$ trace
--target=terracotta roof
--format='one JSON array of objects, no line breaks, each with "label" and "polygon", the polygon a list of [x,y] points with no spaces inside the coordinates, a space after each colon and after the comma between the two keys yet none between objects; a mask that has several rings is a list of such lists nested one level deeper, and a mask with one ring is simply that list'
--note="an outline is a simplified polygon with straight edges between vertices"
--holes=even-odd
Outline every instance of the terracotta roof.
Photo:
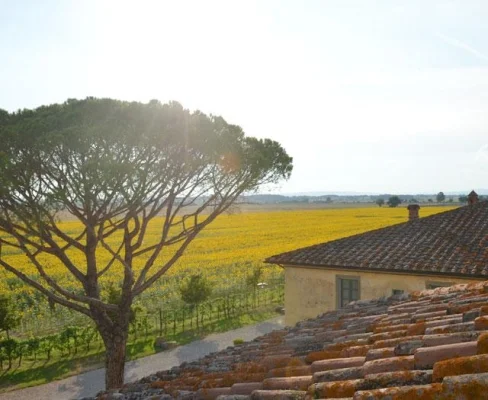
[{"label": "terracotta roof", "polygon": [[354,400],[437,399],[485,399],[488,392],[488,281],[484,281],[375,300],[363,300],[352,303],[343,309],[326,313],[317,318],[301,322],[295,326],[276,331],[240,345],[147,377],[134,384],[126,385],[119,393],[100,394],[98,399],[172,399],[198,399],[241,400],[337,398]]},{"label": "terracotta roof", "polygon": [[433,274],[455,276],[488,277],[488,201],[482,201],[475,204],[392,226],[272,256],[265,262],[278,264],[304,266],[324,266],[351,269]]}]

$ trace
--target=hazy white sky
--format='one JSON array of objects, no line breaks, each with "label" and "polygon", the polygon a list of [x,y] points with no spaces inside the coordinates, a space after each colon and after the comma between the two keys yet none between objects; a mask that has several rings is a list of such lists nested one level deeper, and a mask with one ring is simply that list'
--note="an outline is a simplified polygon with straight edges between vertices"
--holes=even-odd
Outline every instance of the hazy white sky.
[{"label": "hazy white sky", "polygon": [[162,101],[177,100],[188,108],[221,115],[230,122],[241,125],[249,135],[272,138],[280,142],[294,158],[295,169],[291,180],[278,189],[283,192],[325,191],[408,192],[430,192],[488,188],[488,4],[487,0],[431,1],[357,0],[308,0],[136,1],[0,0],[0,107],[10,111],[89,96],[145,101],[156,98]]}]

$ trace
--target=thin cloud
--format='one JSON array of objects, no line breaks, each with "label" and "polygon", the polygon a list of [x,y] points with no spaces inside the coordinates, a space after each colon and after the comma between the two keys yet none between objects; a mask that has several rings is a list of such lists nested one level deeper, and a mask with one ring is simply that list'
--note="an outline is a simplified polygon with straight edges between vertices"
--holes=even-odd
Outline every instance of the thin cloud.
[{"label": "thin cloud", "polygon": [[440,33],[436,33],[435,35],[443,41],[448,44],[466,51],[485,61],[488,61],[488,56],[480,52],[474,48],[463,42],[457,39],[449,37]]}]

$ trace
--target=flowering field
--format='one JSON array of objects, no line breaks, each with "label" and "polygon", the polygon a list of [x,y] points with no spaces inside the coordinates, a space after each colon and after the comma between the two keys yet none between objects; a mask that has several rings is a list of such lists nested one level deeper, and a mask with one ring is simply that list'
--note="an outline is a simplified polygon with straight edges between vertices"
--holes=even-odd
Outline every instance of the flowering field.
[{"label": "flowering field", "polygon": [[[267,265],[262,262],[265,258],[278,253],[363,232],[406,221],[408,213],[405,207],[389,208],[355,208],[258,212],[246,212],[221,215],[215,222],[205,229],[189,248],[180,260],[159,283],[154,286],[142,300],[149,302],[156,298],[158,302],[167,302],[177,297],[178,282],[189,273],[203,272],[213,284],[215,294],[223,293],[243,284],[246,278],[256,267],[265,266],[263,280],[279,279],[281,275],[281,268]],[[39,317],[46,315],[40,305],[46,303],[40,295],[24,285],[11,275],[1,269],[0,276],[0,293],[6,293],[17,295],[19,307],[26,317]],[[53,261],[48,270],[60,281],[70,286],[69,280],[62,266]],[[34,277],[35,271],[27,262],[26,257],[13,250],[8,257],[16,257],[26,273]],[[453,207],[423,207],[420,212],[423,217],[448,210]],[[73,234],[81,229],[77,222],[67,221],[62,224],[65,229]],[[148,232],[148,243],[155,236],[161,221],[155,220]],[[108,281],[117,281],[117,269],[104,279]],[[79,254],[74,259],[82,265],[83,259]]]}]

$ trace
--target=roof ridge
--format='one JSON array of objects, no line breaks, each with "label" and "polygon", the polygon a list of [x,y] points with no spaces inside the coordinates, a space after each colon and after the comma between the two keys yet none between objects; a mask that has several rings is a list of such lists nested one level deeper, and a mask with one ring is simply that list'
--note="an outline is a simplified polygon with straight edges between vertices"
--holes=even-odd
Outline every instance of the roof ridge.
[{"label": "roof ridge", "polygon": [[419,298],[428,296],[445,294],[449,293],[453,293],[471,291],[476,291],[488,287],[485,280],[481,282],[459,283],[451,286],[445,287],[440,287],[432,289],[425,289],[421,291],[417,292],[412,292],[411,296],[418,296]]}]

